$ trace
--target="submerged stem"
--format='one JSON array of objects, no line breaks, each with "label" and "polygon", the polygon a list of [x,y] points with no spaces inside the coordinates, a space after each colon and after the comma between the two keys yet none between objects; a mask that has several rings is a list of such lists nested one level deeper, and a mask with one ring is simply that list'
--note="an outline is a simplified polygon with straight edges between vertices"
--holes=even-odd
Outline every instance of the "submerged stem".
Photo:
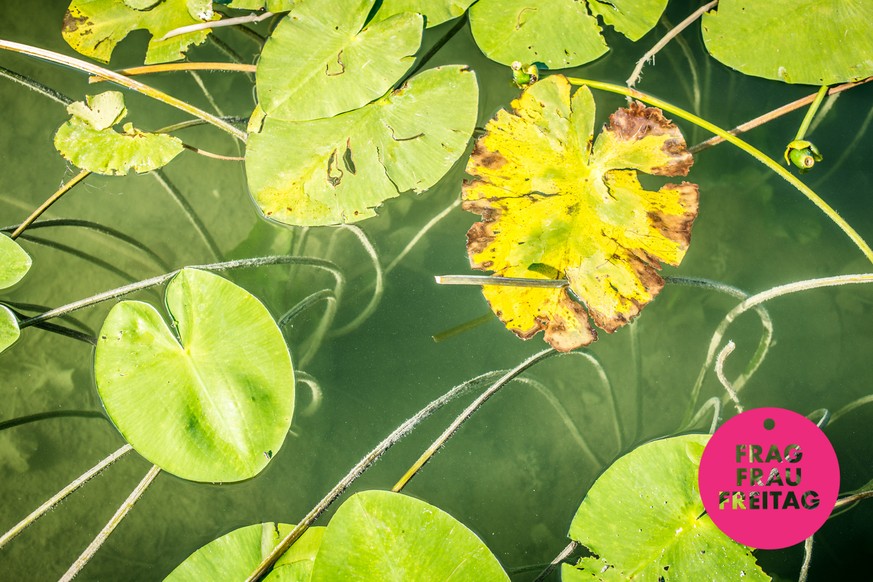
[{"label": "submerged stem", "polygon": [[809,128],[824,98],[828,93],[829,88],[827,85],[823,85],[818,91],[814,100],[807,111],[795,136],[794,140],[800,140],[804,139]]},{"label": "submerged stem", "polygon": [[657,98],[627,87],[579,78],[567,78],[571,84],[585,86],[631,97],[661,109],[697,125],[721,137],[756,159],[792,185],[812,202],[851,239],[872,264],[873,262],[873,251],[860,235],[832,208],[810,188],[777,162],[750,144],[715,125],[683,109]]},{"label": "submerged stem", "polygon": [[125,500],[100,532],[61,578],[59,582],[69,582],[85,567],[90,560],[134,506],[157,476],[161,470],[157,465],[153,465],[143,479]]},{"label": "submerged stem", "polygon": [[0,49],[28,55],[36,58],[63,65],[94,75],[103,77],[120,85],[141,93],[203,120],[244,142],[248,139],[246,133],[218,118],[186,102],[171,96],[157,89],[100,66],[55,52],[20,43],[0,39]]},{"label": "submerged stem", "polygon": [[126,444],[80,476],[48,500],[0,537],[0,549],[25,529],[88,481],[122,456],[133,449],[130,444]]}]

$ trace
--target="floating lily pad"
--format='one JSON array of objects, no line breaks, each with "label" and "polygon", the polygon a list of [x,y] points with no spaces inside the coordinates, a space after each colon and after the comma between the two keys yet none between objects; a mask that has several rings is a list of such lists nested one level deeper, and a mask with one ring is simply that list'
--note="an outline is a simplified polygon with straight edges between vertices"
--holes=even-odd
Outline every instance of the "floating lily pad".
[{"label": "floating lily pad", "polygon": [[[180,60],[190,45],[202,43],[211,31],[207,29],[184,34],[164,40],[160,40],[166,33],[178,28],[204,22],[189,13],[188,4],[190,0],[162,0],[149,7],[149,2],[133,0],[134,4],[117,0],[73,0],[64,16],[62,34],[67,43],[77,52],[100,61],[108,62],[117,44],[134,30],[145,29],[152,35],[145,58],[146,64]],[[146,6],[141,10],[138,6]]]},{"label": "floating lily pad", "polygon": [[4,289],[12,286],[19,282],[26,274],[29,270],[32,263],[32,259],[24,249],[15,241],[4,234],[0,233],[0,289]]},{"label": "floating lily pad", "polygon": [[601,559],[587,558],[579,562],[580,573],[573,572],[564,580],[661,580],[665,582],[689,580],[736,580],[765,581],[770,579],[759,567],[750,549],[733,541],[720,531],[705,513],[698,489],[698,474],[700,455],[710,435],[685,435],[659,440],[643,445],[619,459],[595,482],[582,502],[571,524],[569,536],[586,546]]},{"label": "floating lily pad", "polygon": [[663,176],[685,175],[693,160],[677,127],[664,118],[660,110],[636,104],[616,112],[595,141],[593,136],[595,107],[590,91],[582,86],[570,100],[570,85],[564,76],[553,75],[532,85],[513,103],[514,113],[501,110],[487,126],[468,163],[466,171],[475,178],[464,185],[463,207],[485,219],[469,228],[467,249],[472,266],[501,276],[537,279],[567,279],[572,296],[565,288],[486,286],[482,290],[492,309],[510,330],[526,340],[544,329],[546,341],[562,352],[593,342],[596,336],[588,321],[589,314],[598,326],[610,333],[630,321],[665,285],[657,272],[661,261],[677,266],[690,244],[690,227],[697,213],[698,191],[694,183],[668,184],[654,192],[642,188],[636,171]]},{"label": "floating lily pad", "polygon": [[383,20],[393,15],[405,12],[416,12],[425,16],[427,29],[461,16],[475,0],[384,0],[373,20]]},{"label": "floating lily pad", "polygon": [[292,9],[296,3],[296,0],[235,0],[227,4],[230,8],[256,10],[265,9],[270,12],[275,13],[286,12]]},{"label": "floating lily pad", "polygon": [[[239,528],[213,541],[194,552],[166,578],[164,582],[198,582],[212,580],[245,580],[278,543],[295,527],[287,524],[264,523]],[[310,527],[277,562],[269,575],[265,578],[265,582],[309,582],[312,567],[325,527]]]},{"label": "floating lily pad", "polygon": [[126,123],[121,134],[111,127],[125,117],[127,111],[120,92],[110,91],[94,96],[88,96],[86,102],[75,102],[66,108],[73,117],[58,129],[54,141],[55,148],[69,161],[84,170],[107,175],[125,175],[132,169],[139,173],[147,172],[164,166],[183,150],[182,142],[173,136],[143,132],[135,128],[130,123]]},{"label": "floating lily pad", "polygon": [[451,516],[433,505],[398,493],[379,491],[366,491],[352,496],[339,508],[327,527],[312,572],[312,582],[347,580],[382,582],[427,582],[435,580],[446,582],[474,580],[484,582],[493,580],[508,581],[508,577],[493,554],[475,534]]},{"label": "floating lily pad", "polygon": [[294,377],[290,357],[281,332],[264,306],[253,295],[215,274],[184,268],[166,287],[166,305],[173,318],[177,337],[152,305],[136,301],[121,301],[109,312],[99,335],[95,360],[95,374],[98,390],[106,411],[123,436],[145,458],[169,472],[188,480],[217,482],[247,479],[261,471],[282,445],[290,425],[294,403]]},{"label": "floating lily pad", "polygon": [[0,305],[0,354],[17,341],[20,335],[20,330],[18,325],[18,321],[14,314],[6,306]]},{"label": "floating lily pad", "polygon": [[383,95],[412,65],[421,40],[423,24],[421,15],[408,13],[398,15],[362,28],[375,0],[300,0],[283,19],[264,46],[257,68],[257,88],[260,107],[271,117],[286,120],[308,120],[328,117],[358,108]]},{"label": "floating lily pad", "polygon": [[597,20],[598,15],[607,23],[630,39],[636,41],[656,25],[667,4],[667,0],[613,0],[609,2],[573,0],[480,0],[470,8],[470,25],[476,43],[486,56],[498,62],[509,65],[516,61],[527,63],[543,62],[550,70],[576,66],[592,61],[606,53],[608,49]]},{"label": "floating lily pad", "polygon": [[259,133],[251,133],[246,152],[246,166],[250,192],[266,217],[283,223],[297,225],[324,225],[355,222],[375,215],[374,209],[384,201],[408,190],[420,192],[434,185],[464,152],[475,125],[478,111],[478,88],[474,73],[461,66],[450,66],[428,70],[414,77],[403,87],[364,107],[332,118],[303,122],[292,122],[266,117]]},{"label": "floating lily pad", "polygon": [[873,75],[873,35],[869,24],[873,19],[873,4],[868,0],[731,0],[721,0],[716,10],[705,14],[702,21],[703,35],[707,50],[718,60],[743,73],[789,83],[827,85],[858,80]]}]

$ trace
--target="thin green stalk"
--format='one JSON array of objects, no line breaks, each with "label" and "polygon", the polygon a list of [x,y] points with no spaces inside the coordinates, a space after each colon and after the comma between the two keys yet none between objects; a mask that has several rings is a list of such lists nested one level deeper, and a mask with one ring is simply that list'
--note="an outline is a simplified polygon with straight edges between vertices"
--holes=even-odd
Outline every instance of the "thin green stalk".
[{"label": "thin green stalk", "polygon": [[0,431],[44,420],[59,418],[93,418],[97,419],[108,420],[104,413],[99,411],[85,410],[55,410],[45,412],[32,414],[7,420],[0,422]]},{"label": "thin green stalk", "polygon": [[134,448],[130,445],[126,444],[80,476],[48,500],[0,537],[0,548],[2,548],[25,529],[100,472],[113,463],[119,458]]},{"label": "thin green stalk", "polygon": [[809,128],[821,104],[828,92],[829,88],[827,85],[823,85],[819,90],[813,102],[808,109],[796,134],[794,140],[800,140],[804,139]]},{"label": "thin green stalk", "polygon": [[[371,316],[378,306],[384,293],[384,274],[378,254],[374,246],[363,230],[356,226],[346,224],[339,227],[341,229],[346,230],[354,234],[367,254],[373,265],[375,275],[373,292],[368,303],[360,313],[351,321],[339,328],[331,331],[331,337],[340,336],[351,332],[358,328],[365,320]],[[340,294],[336,293],[337,301],[340,299]]]},{"label": "thin green stalk", "polygon": [[244,142],[248,139],[246,133],[218,118],[177,98],[171,96],[159,90],[110,70],[85,61],[47,50],[20,43],[0,39],[0,49],[8,50],[66,66],[94,75],[103,77],[120,85],[141,93],[203,120]]},{"label": "thin green stalk", "polygon": [[96,266],[106,271],[115,275],[123,280],[132,281],[138,279],[134,275],[118,267],[111,262],[102,259],[90,253],[83,251],[72,246],[29,234],[23,234],[20,238],[26,241],[51,248],[78,258],[91,263]]},{"label": "thin green stalk", "polygon": [[26,229],[29,226],[65,194],[92,173],[87,170],[82,170],[80,173],[65,183],[54,193],[27,217],[15,230],[10,236],[14,240],[23,233]]},{"label": "thin green stalk", "polygon": [[430,60],[434,56],[463,28],[467,21],[467,13],[465,12],[445,35],[435,42],[433,46],[424,54],[415,66],[394,85],[395,89],[403,86],[404,83],[424,67]]},{"label": "thin green stalk", "polygon": [[12,81],[20,84],[56,102],[65,107],[74,102],[70,98],[32,79],[0,66],[0,77],[4,77]]},{"label": "thin green stalk", "polygon": [[[52,318],[62,316],[77,310],[138,291],[163,284],[182,270],[178,269],[164,274],[97,294],[50,310],[20,322],[19,328],[22,329]],[[240,268],[248,268],[282,264],[292,264],[307,265],[325,270],[332,273],[338,280],[342,280],[342,275],[334,264],[325,260],[308,257],[297,257],[280,255],[234,260],[216,263],[186,267],[209,271],[222,271]]]},{"label": "thin green stalk", "polygon": [[629,88],[617,85],[579,78],[568,78],[569,82],[575,85],[585,86],[631,97],[661,109],[697,125],[721,137],[747,153],[766,166],[793,186],[811,201],[849,237],[867,258],[873,264],[873,251],[860,235],[832,208],[809,187],[774,160],[750,144],[719,127],[685,110],[657,98]]},{"label": "thin green stalk", "polygon": [[334,320],[337,309],[337,301],[333,289],[323,289],[306,297],[284,314],[278,321],[278,326],[282,329],[295,318],[314,304],[322,301],[326,302],[326,308],[316,329],[309,335],[306,349],[301,351],[298,355],[297,365],[304,368],[317,352]]},{"label": "thin green stalk", "polygon": [[205,224],[199,216],[196,211],[181,192],[167,176],[164,171],[160,169],[149,173],[164,189],[173,199],[183,212],[201,239],[210,251],[216,260],[221,256],[221,251],[213,237],[212,237]]}]

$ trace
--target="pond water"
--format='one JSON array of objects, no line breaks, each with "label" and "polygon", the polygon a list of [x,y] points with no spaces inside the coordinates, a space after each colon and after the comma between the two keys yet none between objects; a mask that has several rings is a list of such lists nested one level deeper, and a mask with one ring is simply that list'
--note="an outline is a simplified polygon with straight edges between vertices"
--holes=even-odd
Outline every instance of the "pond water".
[{"label": "pond water", "polygon": [[[470,274],[464,235],[477,216],[452,207],[398,263],[394,261],[430,220],[457,202],[466,154],[437,186],[420,195],[407,193],[379,208],[379,216],[359,224],[375,248],[386,277],[375,311],[347,333],[330,335],[299,367],[321,388],[321,402],[307,410],[312,395],[302,382],[292,432],[263,475],[232,485],[198,484],[162,474],[82,574],[83,579],[160,580],[193,550],[234,528],[263,521],[296,522],[375,444],[421,407],[463,381],[490,371],[508,369],[546,347],[540,336],[522,342],[493,319],[436,343],[432,336],[490,313],[479,288],[435,285],[434,274]],[[476,531],[516,580],[531,580],[566,544],[569,524],[587,489],[612,460],[641,443],[679,430],[711,336],[736,299],[707,289],[670,284],[632,325],[602,337],[586,351],[599,359],[617,403],[614,410],[596,369],[583,357],[552,358],[526,375],[535,382],[510,384],[482,408],[404,490],[445,510]],[[280,253],[321,257],[339,264],[348,282],[337,316],[337,329],[366,311],[376,290],[376,268],[352,230],[331,228],[290,229],[263,221],[247,192],[243,164],[184,153],[165,169],[165,176],[191,208],[187,211],[155,176],[90,177],[51,209],[45,217],[90,221],[124,232],[158,257],[91,229],[69,225],[33,229],[23,243],[35,262],[25,281],[3,294],[5,300],[51,307],[185,265]],[[667,275],[711,279],[752,293],[803,279],[872,271],[861,252],[807,200],[766,168],[727,144],[699,153],[688,179],[700,184],[701,202],[688,254],[680,267],[664,269]],[[798,293],[767,303],[774,327],[773,346],[740,395],[746,407],[781,406],[807,415],[820,408],[833,412],[873,391],[873,288],[859,285]],[[5,531],[58,490],[125,442],[107,419],[79,414],[52,418],[0,431],[0,530]],[[706,57],[697,28],[692,28],[647,66],[639,88],[697,113],[722,127],[731,127],[816,90],[745,77]],[[51,137],[68,114],[56,103],[0,77],[0,224],[17,224],[63,182],[78,173],[55,152]],[[54,579],[64,572],[147,471],[150,463],[135,454],[127,455],[0,551],[2,579]],[[0,358],[0,422],[37,412],[102,410],[94,385],[92,346],[32,328]],[[873,240],[870,160],[873,87],[863,86],[841,95],[811,135],[826,159],[803,179],[868,240]],[[873,503],[862,504],[828,522],[817,536],[810,580],[852,579],[869,571],[864,558],[873,544]],[[147,82],[218,114],[248,116],[254,104],[252,81],[242,74],[200,74],[207,96],[191,74],[152,75]],[[463,62],[476,71],[480,88],[480,127],[518,94],[507,69],[483,57],[465,26],[426,66]],[[328,277],[303,267],[273,266],[226,275],[259,297],[277,318],[309,294],[331,285]],[[859,407],[826,427],[841,464],[842,491],[854,490],[873,478],[872,407]],[[0,5],[0,37],[74,55],[59,35],[65,1]],[[470,399],[469,394],[437,413],[354,483],[352,490],[389,488]],[[667,30],[661,25],[635,45],[611,33],[609,55],[571,74],[622,84],[638,58]],[[82,74],[10,54],[0,54],[0,64],[77,99],[94,90]],[[727,330],[737,347],[725,366],[729,378],[741,373],[759,345],[761,322],[749,312]],[[749,142],[778,159],[803,117],[801,110],[748,134]],[[130,117],[142,129],[156,129],[186,118],[139,95],[126,95]],[[801,549],[757,552],[764,570],[778,578],[797,579]],[[230,156],[242,155],[230,138],[203,127],[183,131],[185,141]],[[323,308],[317,305],[287,332],[293,357],[302,358]],[[147,36],[134,33],[113,56],[111,68],[140,64]],[[112,304],[106,303],[74,314],[77,321],[96,331]],[[599,127],[624,98],[595,91]],[[245,37],[226,30],[219,36],[248,58],[257,47]],[[191,60],[227,60],[209,44],[190,51]],[[725,393],[711,372],[704,382],[700,401]],[[670,6],[665,17],[675,24],[691,10],[682,2]],[[702,131],[676,120],[691,144],[709,137]],[[425,45],[433,44],[452,27],[449,23],[426,32]],[[150,290],[135,297],[162,306],[162,292]]]}]

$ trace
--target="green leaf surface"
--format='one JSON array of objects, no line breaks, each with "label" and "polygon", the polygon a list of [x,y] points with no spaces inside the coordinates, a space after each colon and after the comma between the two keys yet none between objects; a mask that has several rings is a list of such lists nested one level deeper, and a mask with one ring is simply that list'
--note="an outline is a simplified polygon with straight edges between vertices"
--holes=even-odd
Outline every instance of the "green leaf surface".
[{"label": "green leaf surface", "polygon": [[0,305],[0,354],[17,341],[20,335],[20,330],[18,324],[18,320],[8,307]]},{"label": "green leaf surface", "polygon": [[117,44],[133,31],[145,29],[152,35],[145,58],[145,64],[167,62],[181,59],[190,45],[202,43],[211,31],[207,29],[188,33],[163,40],[158,40],[173,29],[199,23],[203,20],[192,17],[188,9],[189,0],[162,0],[149,9],[138,9],[134,6],[149,6],[149,2],[136,2],[132,5],[118,0],[73,0],[69,6],[63,20],[62,34],[67,43],[77,52],[100,61],[108,62]]},{"label": "green leaf surface", "polygon": [[[245,580],[258,565],[294,526],[286,524],[264,523],[239,528],[205,545],[192,554],[165,578],[165,582],[198,582],[216,580]],[[313,563],[324,533],[325,527],[311,527],[301,537],[277,562],[270,574],[264,579],[268,582],[305,582],[309,580]]]},{"label": "green leaf surface", "polygon": [[413,64],[422,36],[422,16],[410,13],[400,14],[383,21],[373,23],[361,30],[375,0],[300,0],[282,20],[265,45],[259,61],[256,75],[259,106],[271,117],[292,121],[325,118],[358,108],[383,95]]},{"label": "green leaf surface", "polygon": [[461,66],[448,66],[428,70],[412,78],[405,86],[362,108],[332,118],[303,122],[291,122],[267,117],[259,133],[251,133],[246,152],[246,165],[249,187],[253,197],[267,218],[292,225],[324,225],[355,222],[375,215],[374,209],[384,201],[408,190],[420,192],[434,185],[464,152],[475,125],[478,111],[478,89],[475,74]]},{"label": "green leaf surface", "polygon": [[416,12],[425,16],[427,29],[461,16],[475,0],[384,0],[373,20],[383,20],[393,15],[405,12]]},{"label": "green leaf surface", "polygon": [[218,482],[247,479],[261,471],[282,445],[290,425],[294,404],[294,373],[282,333],[264,306],[253,295],[215,274],[184,268],[166,287],[166,303],[178,334],[178,338],[152,305],[136,301],[120,301],[109,313],[100,332],[95,357],[95,374],[98,390],[106,411],[125,439],[145,458],[169,472],[188,480]]},{"label": "green leaf surface", "polygon": [[676,581],[689,580],[771,580],[757,564],[749,548],[735,542],[721,532],[704,512],[697,481],[701,447],[709,440],[709,435],[686,435],[649,442],[617,460],[592,486],[579,508],[571,524],[569,536],[600,556],[601,560],[583,559],[579,565],[589,575],[599,573],[606,564],[616,571],[603,573],[605,577],[579,577],[575,573],[565,580],[606,580],[627,579]]},{"label": "green leaf surface", "polygon": [[475,580],[481,582],[496,580],[508,582],[508,577],[495,557],[479,538],[465,526],[435,506],[402,494],[382,491],[366,491],[352,496],[339,508],[327,527],[312,572],[312,582],[331,582],[343,580],[390,582],[439,581],[446,582]]},{"label": "green leaf surface", "polygon": [[287,12],[293,8],[297,0],[235,0],[228,4],[229,7],[239,9],[257,10],[264,9],[274,13]]},{"label": "green leaf surface", "polygon": [[703,35],[707,50],[719,61],[746,74],[797,84],[826,85],[858,80],[873,75],[873,36],[870,24],[873,19],[873,2],[865,0],[721,0],[716,10],[705,14],[702,21]]},{"label": "green leaf surface", "polygon": [[116,131],[111,127],[125,117],[126,113],[122,93],[115,91],[110,91],[94,96],[88,96],[85,102],[74,102],[66,108],[73,117],[57,130],[54,141],[55,148],[69,161],[84,170],[107,175],[125,175],[132,169],[139,173],[147,172],[164,166],[183,150],[182,142],[175,137],[164,134],[156,134],[139,131],[130,124],[125,124],[123,134]]},{"label": "green leaf surface", "polygon": [[31,258],[28,254],[15,240],[4,234],[0,233],[0,289],[4,289],[12,286],[19,282],[26,274],[30,269],[32,262]]},{"label": "green leaf surface", "polygon": [[607,23],[632,40],[638,40],[656,24],[666,5],[666,0],[617,0],[608,3],[590,0],[586,3],[580,0],[552,0],[545,2],[534,0],[479,0],[470,10],[470,25],[476,43],[486,56],[505,65],[510,65],[515,61],[526,63],[542,63],[552,70],[576,66],[592,61],[606,53],[608,49],[595,15],[599,15]]}]

